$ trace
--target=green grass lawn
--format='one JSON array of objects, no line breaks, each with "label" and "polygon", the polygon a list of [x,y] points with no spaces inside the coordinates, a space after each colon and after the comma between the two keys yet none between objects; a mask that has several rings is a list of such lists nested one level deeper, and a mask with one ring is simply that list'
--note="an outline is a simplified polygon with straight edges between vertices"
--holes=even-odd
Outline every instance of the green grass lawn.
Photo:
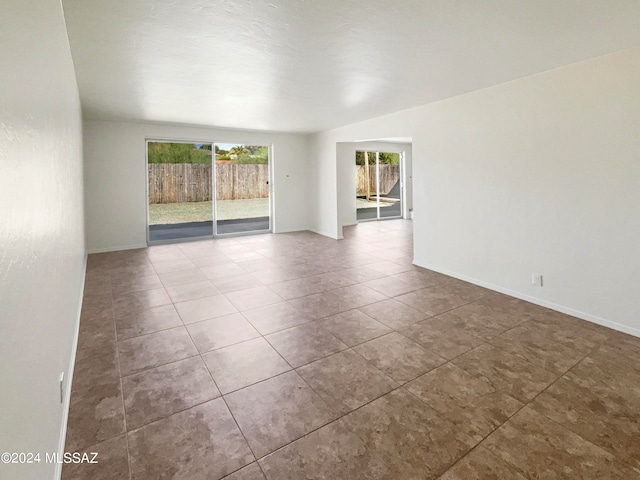
[{"label": "green grass lawn", "polygon": [[[189,202],[165,204],[153,204],[149,205],[149,225],[168,224],[174,224],[205,221],[212,221],[213,217],[212,210],[212,201],[207,202]],[[269,215],[269,203],[268,198],[258,198],[254,199],[232,200],[221,200],[217,202],[218,206],[218,212],[217,219],[220,220],[261,217]]]}]

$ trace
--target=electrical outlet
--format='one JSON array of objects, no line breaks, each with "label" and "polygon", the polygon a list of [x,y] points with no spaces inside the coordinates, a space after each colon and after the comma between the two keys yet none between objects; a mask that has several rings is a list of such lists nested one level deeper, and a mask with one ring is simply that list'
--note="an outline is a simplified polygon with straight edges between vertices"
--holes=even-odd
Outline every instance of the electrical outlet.
[{"label": "electrical outlet", "polygon": [[60,375],[59,379],[60,397],[60,403],[63,403],[64,401],[64,396],[65,388],[64,381],[65,377],[64,372],[61,372]]},{"label": "electrical outlet", "polygon": [[532,284],[535,285],[542,287],[543,285],[543,276],[542,274],[532,273]]}]

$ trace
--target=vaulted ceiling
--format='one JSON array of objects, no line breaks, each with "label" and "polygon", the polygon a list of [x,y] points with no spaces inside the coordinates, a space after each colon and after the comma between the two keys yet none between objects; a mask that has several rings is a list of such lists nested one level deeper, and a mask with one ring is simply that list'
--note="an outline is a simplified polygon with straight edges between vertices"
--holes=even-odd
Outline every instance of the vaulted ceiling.
[{"label": "vaulted ceiling", "polygon": [[620,50],[640,45],[640,3],[636,0],[256,0],[63,0],[68,32],[85,117],[94,118],[180,123],[234,128],[302,132],[324,130],[457,95]]}]

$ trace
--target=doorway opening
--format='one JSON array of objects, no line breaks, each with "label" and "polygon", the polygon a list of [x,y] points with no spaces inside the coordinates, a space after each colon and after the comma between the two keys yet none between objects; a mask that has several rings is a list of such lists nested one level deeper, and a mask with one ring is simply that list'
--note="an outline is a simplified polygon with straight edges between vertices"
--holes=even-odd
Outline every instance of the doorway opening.
[{"label": "doorway opening", "polygon": [[355,165],[356,171],[356,210],[358,222],[396,218],[402,218],[402,200],[403,194],[402,175],[403,153],[372,151],[356,151]]},{"label": "doorway opening", "polygon": [[229,144],[217,143],[214,146],[215,159],[214,166],[214,188],[215,192],[214,213],[214,237],[222,236],[261,233],[267,233],[272,231],[271,218],[271,189],[270,172],[271,146],[263,145]]},{"label": "doorway opening", "polygon": [[174,141],[155,141],[147,140],[148,191],[148,244],[171,242],[201,238],[211,238],[213,233],[212,186],[212,143],[193,143]]}]

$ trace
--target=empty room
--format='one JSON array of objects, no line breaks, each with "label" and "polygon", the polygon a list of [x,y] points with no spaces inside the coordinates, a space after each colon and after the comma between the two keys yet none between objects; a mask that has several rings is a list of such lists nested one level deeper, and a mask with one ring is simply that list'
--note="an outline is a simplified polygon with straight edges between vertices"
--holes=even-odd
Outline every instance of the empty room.
[{"label": "empty room", "polygon": [[640,3],[629,0],[508,1],[256,0],[5,0],[0,17],[0,314],[0,479],[252,480],[319,479],[640,479]]}]

